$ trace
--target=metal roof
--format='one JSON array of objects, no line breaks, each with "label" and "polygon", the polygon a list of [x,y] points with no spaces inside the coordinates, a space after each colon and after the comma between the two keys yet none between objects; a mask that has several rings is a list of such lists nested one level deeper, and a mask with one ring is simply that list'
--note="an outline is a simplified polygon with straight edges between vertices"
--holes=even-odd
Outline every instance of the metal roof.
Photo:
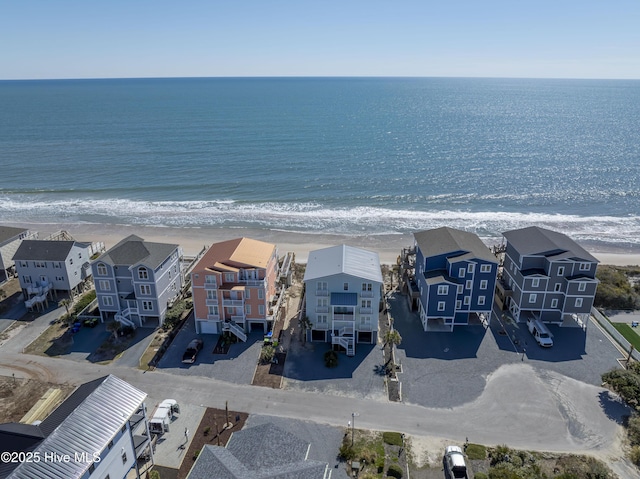
[{"label": "metal roof", "polygon": [[136,235],[130,235],[122,240],[107,251],[92,263],[104,262],[113,266],[118,265],[132,266],[139,265],[143,265],[153,270],[160,266],[180,245],[174,244],[148,242]]},{"label": "metal roof", "polygon": [[[473,257],[496,263],[498,262],[496,258],[489,249],[476,234],[469,232],[446,227],[428,230],[414,233],[414,238],[424,257],[428,257],[446,255],[449,253],[456,253],[465,254],[472,253]],[[460,259],[472,259],[468,256]]]},{"label": "metal roof", "polygon": [[331,293],[331,306],[357,306],[357,293],[344,293],[338,292],[336,293]]},{"label": "metal roof", "polygon": [[213,244],[198,262],[193,270],[194,272],[208,270],[225,270],[234,271],[243,268],[266,268],[271,258],[274,254],[276,250],[276,245],[248,238],[243,237]]},{"label": "metal roof", "polygon": [[549,257],[556,260],[565,259],[575,259],[598,263],[599,261],[573,240],[564,234],[536,226],[532,226],[525,228],[504,232],[503,235],[507,240],[520,255],[533,255]]},{"label": "metal roof", "polygon": [[147,395],[114,375],[110,375],[92,382],[85,392],[89,392],[81,403],[77,405],[35,450],[43,457],[46,453],[63,455],[67,454],[73,459],[69,462],[23,462],[9,475],[9,479],[74,479],[82,477],[91,463],[73,461],[75,453],[87,452],[90,456],[93,452],[101,452],[140,407]]},{"label": "metal roof", "polygon": [[341,274],[347,274],[355,277],[369,280],[381,283],[383,282],[378,253],[371,251],[344,245],[335,246],[311,251],[309,255],[304,278],[305,281]]}]

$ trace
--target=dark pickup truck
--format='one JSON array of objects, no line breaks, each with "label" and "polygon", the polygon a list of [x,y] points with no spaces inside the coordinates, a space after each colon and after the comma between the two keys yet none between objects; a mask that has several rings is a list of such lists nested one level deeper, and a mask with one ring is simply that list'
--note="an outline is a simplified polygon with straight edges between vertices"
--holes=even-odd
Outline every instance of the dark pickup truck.
[{"label": "dark pickup truck", "polygon": [[199,339],[193,339],[189,344],[182,358],[183,363],[193,364],[195,362],[198,352],[202,349],[203,345],[203,341]]}]

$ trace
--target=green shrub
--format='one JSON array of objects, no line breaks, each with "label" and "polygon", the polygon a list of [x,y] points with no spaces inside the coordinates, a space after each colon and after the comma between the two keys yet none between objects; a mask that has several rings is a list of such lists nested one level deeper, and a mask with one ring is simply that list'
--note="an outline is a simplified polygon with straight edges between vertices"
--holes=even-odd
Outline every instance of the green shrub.
[{"label": "green shrub", "polygon": [[85,294],[74,304],[73,309],[73,313],[78,314],[92,302],[96,297],[96,290],[91,290]]},{"label": "green shrub", "polygon": [[465,452],[467,456],[470,460],[484,460],[487,454],[486,447],[481,445],[469,443],[466,447]]},{"label": "green shrub", "polygon": [[355,459],[356,457],[356,453],[355,449],[351,446],[350,442],[345,442],[340,446],[339,451],[339,457],[344,460],[347,461],[351,461]]},{"label": "green shrub", "polygon": [[338,366],[338,356],[336,352],[332,350],[328,350],[330,351],[325,352],[324,357],[325,365],[329,368],[333,368]]},{"label": "green shrub", "polygon": [[161,479],[160,472],[156,470],[153,470],[148,473],[148,479]]},{"label": "green shrub", "polygon": [[266,364],[270,363],[273,359],[275,355],[275,348],[269,345],[267,345],[262,348],[260,355],[259,360],[262,364]]},{"label": "green shrub", "polygon": [[193,460],[195,461],[197,459],[201,452],[201,449],[197,450],[196,450],[193,455]]},{"label": "green shrub", "polygon": [[399,466],[395,464],[391,464],[393,465],[390,465],[387,471],[387,476],[389,477],[393,477],[397,479],[401,479],[403,476],[403,469]]},{"label": "green shrub", "polygon": [[640,375],[632,369],[627,370],[621,369],[615,369],[602,375],[602,380],[606,383],[629,405],[637,410],[640,405]]},{"label": "green shrub", "polygon": [[629,455],[629,459],[637,466],[640,466],[640,446],[636,445],[631,448]]},{"label": "green shrub", "polygon": [[386,444],[393,445],[401,447],[403,444],[402,434],[397,432],[383,432],[383,440]]},{"label": "green shrub", "polygon": [[477,472],[474,477],[476,478],[474,479],[488,479],[488,475],[482,472]]}]

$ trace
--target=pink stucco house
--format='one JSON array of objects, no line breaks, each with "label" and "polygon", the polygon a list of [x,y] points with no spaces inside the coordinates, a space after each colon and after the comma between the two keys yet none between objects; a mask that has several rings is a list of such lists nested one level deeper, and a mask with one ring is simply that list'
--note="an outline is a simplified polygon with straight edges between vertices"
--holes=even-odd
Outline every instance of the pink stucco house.
[{"label": "pink stucco house", "polygon": [[248,332],[257,328],[265,333],[270,330],[277,315],[277,307],[278,253],[275,245],[247,238],[240,238],[213,244],[198,262],[191,274],[196,332],[200,334],[220,334],[228,330],[244,341]]}]

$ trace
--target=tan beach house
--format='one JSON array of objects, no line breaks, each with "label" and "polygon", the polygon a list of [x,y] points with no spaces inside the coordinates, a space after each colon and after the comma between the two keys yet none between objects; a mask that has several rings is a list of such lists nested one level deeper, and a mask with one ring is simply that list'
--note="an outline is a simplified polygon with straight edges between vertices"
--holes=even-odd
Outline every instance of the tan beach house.
[{"label": "tan beach house", "polygon": [[278,311],[277,303],[280,296],[277,289],[278,255],[276,245],[248,238],[237,238],[212,245],[197,263],[191,274],[196,332],[202,334],[221,334],[227,330],[245,342],[249,331],[256,329],[266,333],[271,330]]}]

